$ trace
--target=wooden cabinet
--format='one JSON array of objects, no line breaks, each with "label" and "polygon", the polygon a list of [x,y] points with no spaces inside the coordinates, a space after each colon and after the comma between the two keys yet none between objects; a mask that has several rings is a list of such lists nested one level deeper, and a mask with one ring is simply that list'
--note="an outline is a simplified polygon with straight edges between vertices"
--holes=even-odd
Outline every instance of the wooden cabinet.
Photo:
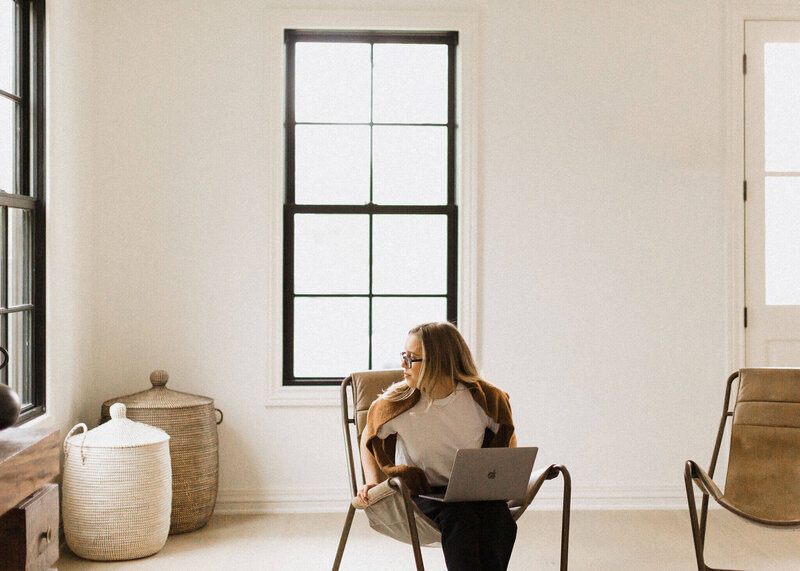
[{"label": "wooden cabinet", "polygon": [[0,552],[3,556],[0,560],[0,569],[7,569],[33,571],[44,571],[57,561],[59,556],[58,542],[59,538],[59,492],[57,484],[46,484],[16,506],[0,517]]},{"label": "wooden cabinet", "polygon": [[36,571],[48,569],[59,558],[59,499],[58,486],[50,483],[59,475],[59,430],[23,427],[0,431],[0,570],[5,571],[17,570]]}]

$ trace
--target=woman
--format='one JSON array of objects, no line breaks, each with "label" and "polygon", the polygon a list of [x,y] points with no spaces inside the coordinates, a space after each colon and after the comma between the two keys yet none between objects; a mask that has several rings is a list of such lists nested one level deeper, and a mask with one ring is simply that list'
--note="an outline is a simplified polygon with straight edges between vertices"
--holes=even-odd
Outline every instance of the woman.
[{"label": "woman", "polygon": [[402,354],[403,380],[391,386],[371,405],[361,441],[361,455],[367,483],[357,492],[363,503],[368,503],[368,491],[380,481],[380,471],[390,477],[400,476],[411,489],[415,503],[440,528],[445,559],[449,571],[502,570],[507,568],[516,535],[516,525],[504,501],[444,503],[420,498],[416,494],[445,490],[456,452],[459,448],[504,447],[516,445],[508,395],[480,378],[469,348],[457,329],[450,322],[420,324],[410,331]]}]

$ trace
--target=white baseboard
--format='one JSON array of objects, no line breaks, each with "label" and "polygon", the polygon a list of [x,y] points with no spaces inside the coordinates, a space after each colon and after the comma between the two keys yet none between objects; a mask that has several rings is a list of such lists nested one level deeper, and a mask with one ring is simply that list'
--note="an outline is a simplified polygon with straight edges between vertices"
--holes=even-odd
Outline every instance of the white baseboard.
[{"label": "white baseboard", "polygon": [[[278,488],[269,490],[220,489],[214,513],[221,514],[337,513],[345,513],[349,504],[349,491],[345,488],[314,489],[310,488]],[[676,510],[687,509],[686,493],[683,485],[667,486],[600,486],[572,487],[571,510]],[[560,510],[562,506],[562,485],[559,479],[546,483],[531,505],[539,510]],[[712,500],[710,507],[716,507]]]},{"label": "white baseboard", "polygon": [[[684,510],[688,509],[685,486],[681,485],[666,486],[598,486],[572,487],[571,509],[576,510]],[[551,484],[549,489],[543,488],[533,501],[537,509],[550,510],[560,510],[562,505],[562,486]],[[699,503],[701,496],[695,492],[695,501]]]},{"label": "white baseboard", "polygon": [[216,514],[255,514],[288,513],[345,513],[349,504],[349,491],[345,488],[312,489],[308,488],[284,488],[282,489],[261,490],[219,489],[215,510]]}]

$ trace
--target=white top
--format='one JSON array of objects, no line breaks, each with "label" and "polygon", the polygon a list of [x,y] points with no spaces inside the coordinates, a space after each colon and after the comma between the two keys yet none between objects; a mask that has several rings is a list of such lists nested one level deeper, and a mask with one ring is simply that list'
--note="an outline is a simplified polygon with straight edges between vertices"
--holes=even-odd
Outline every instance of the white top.
[{"label": "white top", "polygon": [[414,466],[421,468],[432,486],[443,486],[448,483],[457,450],[461,448],[481,448],[486,427],[497,433],[500,425],[489,417],[471,396],[469,389],[458,383],[456,390],[445,398],[434,400],[430,409],[425,412],[429,399],[423,395],[413,407],[379,427],[377,435],[381,440],[392,434],[397,434],[395,454],[395,464]]}]

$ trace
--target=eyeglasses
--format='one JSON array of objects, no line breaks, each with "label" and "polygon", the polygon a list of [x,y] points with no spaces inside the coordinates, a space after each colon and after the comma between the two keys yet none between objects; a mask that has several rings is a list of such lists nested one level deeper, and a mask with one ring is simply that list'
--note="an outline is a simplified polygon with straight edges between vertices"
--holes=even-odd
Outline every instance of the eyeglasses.
[{"label": "eyeglasses", "polygon": [[409,357],[406,352],[401,352],[402,362],[404,369],[411,369],[414,363],[424,361],[420,358],[418,359],[414,359]]}]

